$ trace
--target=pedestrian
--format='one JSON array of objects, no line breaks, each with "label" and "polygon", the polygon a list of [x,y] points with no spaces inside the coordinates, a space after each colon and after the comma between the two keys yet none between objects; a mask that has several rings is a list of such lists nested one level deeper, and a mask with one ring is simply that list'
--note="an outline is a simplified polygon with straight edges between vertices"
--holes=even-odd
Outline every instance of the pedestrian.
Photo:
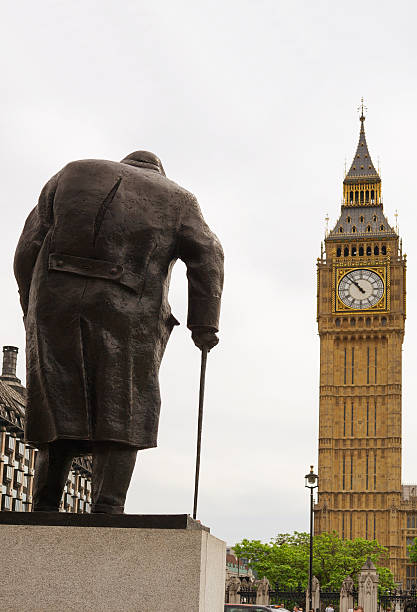
[{"label": "pedestrian", "polygon": [[326,607],[325,612],[334,612],[334,609],[331,603]]}]

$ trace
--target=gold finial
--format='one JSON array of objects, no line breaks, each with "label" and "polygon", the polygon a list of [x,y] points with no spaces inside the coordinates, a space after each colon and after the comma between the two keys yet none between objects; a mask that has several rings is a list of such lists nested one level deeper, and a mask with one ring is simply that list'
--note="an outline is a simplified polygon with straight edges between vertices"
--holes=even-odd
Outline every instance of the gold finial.
[{"label": "gold finial", "polygon": [[327,238],[329,232],[328,228],[329,220],[329,216],[327,212],[325,219],[326,226],[325,227],[325,237]]},{"label": "gold finial", "polygon": [[363,114],[367,111],[367,107],[364,104],[364,99],[365,98],[361,97],[361,103],[359,107],[358,108],[358,112],[360,112],[360,121],[363,123],[365,119],[365,114]]}]

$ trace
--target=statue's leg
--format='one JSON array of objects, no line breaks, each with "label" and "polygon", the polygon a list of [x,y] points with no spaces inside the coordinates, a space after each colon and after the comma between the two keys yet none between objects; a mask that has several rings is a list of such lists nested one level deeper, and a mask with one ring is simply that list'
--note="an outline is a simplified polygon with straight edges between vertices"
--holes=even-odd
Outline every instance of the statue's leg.
[{"label": "statue's leg", "polygon": [[92,513],[103,513],[120,514],[124,512],[124,506],[127,492],[135,464],[137,452],[135,448],[122,444],[111,442],[99,442],[94,444],[93,453],[92,494]]},{"label": "statue's leg", "polygon": [[70,469],[74,454],[72,441],[66,440],[59,440],[41,447],[37,452],[33,488],[33,511],[58,511],[60,504],[64,488]]}]

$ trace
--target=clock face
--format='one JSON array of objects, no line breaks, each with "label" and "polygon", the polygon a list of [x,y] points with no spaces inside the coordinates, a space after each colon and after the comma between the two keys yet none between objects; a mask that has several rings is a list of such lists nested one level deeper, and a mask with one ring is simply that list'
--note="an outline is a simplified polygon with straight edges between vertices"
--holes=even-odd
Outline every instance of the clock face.
[{"label": "clock face", "polygon": [[369,309],[378,303],[383,296],[384,292],[384,283],[381,277],[374,271],[366,269],[357,269],[346,274],[340,281],[338,287],[338,295],[342,302],[348,307],[352,309]]}]

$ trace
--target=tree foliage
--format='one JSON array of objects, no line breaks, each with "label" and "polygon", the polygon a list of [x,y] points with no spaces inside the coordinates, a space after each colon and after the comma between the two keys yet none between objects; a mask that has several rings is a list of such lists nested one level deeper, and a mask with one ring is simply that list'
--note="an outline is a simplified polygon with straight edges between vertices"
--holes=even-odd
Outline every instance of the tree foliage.
[{"label": "tree foliage", "polygon": [[[380,583],[380,589],[384,590],[395,587],[392,572],[387,568],[380,565],[387,557],[387,549],[378,544],[376,540],[371,541],[359,538],[352,540],[343,540],[334,532],[314,536],[313,543],[313,573],[318,579],[322,588],[339,590],[344,579],[350,574],[357,585],[357,576],[368,557],[372,560],[378,571]],[[272,584],[278,583],[280,588],[294,588],[300,585],[305,589],[308,584],[309,558],[309,535],[305,533],[294,532],[294,534],[280,534],[270,542],[265,544],[258,540],[244,540],[234,546],[234,551],[237,556],[248,560],[251,568],[261,577],[265,575]]]},{"label": "tree foliage", "polygon": [[408,550],[410,554],[409,556],[412,563],[417,563],[417,538],[414,538],[413,543],[408,546]]}]

